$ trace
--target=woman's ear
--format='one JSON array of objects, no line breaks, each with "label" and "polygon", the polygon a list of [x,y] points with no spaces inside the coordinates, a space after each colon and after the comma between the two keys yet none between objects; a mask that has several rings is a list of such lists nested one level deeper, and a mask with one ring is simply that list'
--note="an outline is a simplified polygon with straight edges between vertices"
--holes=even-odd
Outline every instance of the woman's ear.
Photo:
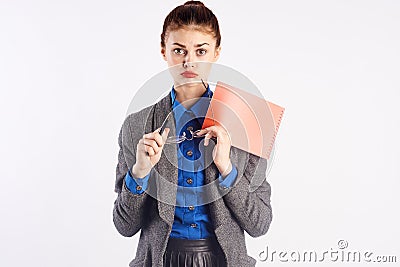
[{"label": "woman's ear", "polygon": [[167,61],[166,55],[166,51],[165,46],[164,48],[161,44],[161,53],[164,60]]},{"label": "woman's ear", "polygon": [[220,45],[219,47],[215,49],[214,58],[214,62],[218,60],[220,55],[221,47]]}]

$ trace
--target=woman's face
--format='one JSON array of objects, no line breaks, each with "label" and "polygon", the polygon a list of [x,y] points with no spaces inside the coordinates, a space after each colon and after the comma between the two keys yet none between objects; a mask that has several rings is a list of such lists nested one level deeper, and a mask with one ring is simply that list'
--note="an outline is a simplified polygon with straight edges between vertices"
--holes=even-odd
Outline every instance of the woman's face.
[{"label": "woman's face", "polygon": [[167,62],[170,72],[174,79],[176,87],[183,84],[198,83],[202,79],[206,81],[211,68],[212,63],[218,60],[220,52],[220,47],[216,48],[216,40],[212,34],[189,28],[182,28],[177,30],[168,32],[165,42],[165,47],[160,48],[163,57]]}]

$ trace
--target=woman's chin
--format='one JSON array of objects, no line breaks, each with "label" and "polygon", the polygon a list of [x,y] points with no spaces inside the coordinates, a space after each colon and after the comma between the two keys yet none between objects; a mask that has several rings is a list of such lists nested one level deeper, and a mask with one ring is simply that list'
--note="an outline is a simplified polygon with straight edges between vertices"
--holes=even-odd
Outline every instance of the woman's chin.
[{"label": "woman's chin", "polygon": [[198,86],[199,83],[201,83],[201,79],[199,77],[187,78],[185,77],[175,78],[175,85],[178,86],[182,86],[184,85],[186,87],[194,86]]}]

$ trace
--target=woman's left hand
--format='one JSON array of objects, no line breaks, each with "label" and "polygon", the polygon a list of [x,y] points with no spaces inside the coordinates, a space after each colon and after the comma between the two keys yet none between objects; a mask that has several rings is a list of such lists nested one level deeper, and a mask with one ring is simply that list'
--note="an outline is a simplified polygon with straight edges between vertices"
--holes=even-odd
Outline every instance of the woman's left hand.
[{"label": "woman's left hand", "polygon": [[214,161],[220,173],[224,176],[230,172],[232,168],[230,157],[231,140],[229,134],[224,128],[225,127],[214,125],[216,126],[211,126],[201,130],[196,135],[205,135],[204,145],[207,146],[209,142],[209,139],[213,138],[217,138],[217,142],[213,150],[213,155]]}]

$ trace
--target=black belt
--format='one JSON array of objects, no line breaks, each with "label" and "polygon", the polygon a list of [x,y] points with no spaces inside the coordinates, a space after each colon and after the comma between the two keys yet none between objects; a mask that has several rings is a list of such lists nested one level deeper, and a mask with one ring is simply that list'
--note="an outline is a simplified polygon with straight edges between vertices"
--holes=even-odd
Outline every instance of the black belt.
[{"label": "black belt", "polygon": [[214,237],[208,237],[210,238],[202,239],[189,239],[173,238],[169,238],[167,246],[167,250],[191,251],[201,252],[202,251],[212,251],[215,253],[219,253],[217,252],[223,253],[221,248],[216,238]]}]

